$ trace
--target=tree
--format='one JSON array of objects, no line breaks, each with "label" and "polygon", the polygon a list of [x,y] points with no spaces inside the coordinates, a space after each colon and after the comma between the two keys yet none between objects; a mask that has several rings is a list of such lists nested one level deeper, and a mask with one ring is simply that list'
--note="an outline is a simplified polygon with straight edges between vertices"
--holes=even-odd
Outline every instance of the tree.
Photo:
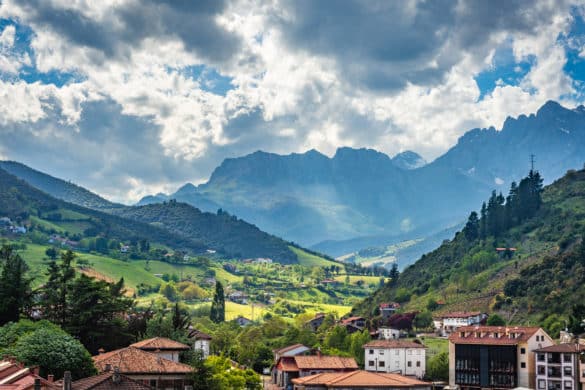
[{"label": "tree", "polygon": [[479,236],[480,225],[478,216],[477,212],[473,211],[470,215],[466,224],[463,230],[464,234],[468,241],[472,241],[478,238]]},{"label": "tree", "polygon": [[344,351],[348,349],[348,337],[347,328],[337,325],[330,330],[325,337],[324,344],[330,348]]},{"label": "tree", "polygon": [[50,247],[46,249],[45,253],[47,256],[49,258],[54,261],[57,257],[59,255],[59,251],[54,247]]},{"label": "tree", "polygon": [[395,263],[393,263],[391,267],[391,269],[388,276],[391,278],[391,283],[395,284],[399,277],[399,273],[397,264]]},{"label": "tree", "polygon": [[489,326],[505,326],[506,324],[505,320],[500,316],[497,314],[493,314],[491,315],[490,315],[486,323]]},{"label": "tree", "polygon": [[180,308],[179,303],[175,303],[172,314],[171,320],[172,326],[175,331],[185,331],[188,329],[191,322],[191,319],[188,313],[185,309]]},{"label": "tree", "polygon": [[31,299],[30,279],[26,275],[28,270],[28,266],[20,256],[14,252],[10,246],[3,246],[0,250],[0,262],[3,263],[0,275],[0,326],[8,322],[16,322],[25,308],[29,306]]},{"label": "tree", "polygon": [[[97,374],[89,353],[80,342],[53,324],[44,321],[32,331],[23,334],[10,346],[0,351],[3,356],[11,355],[27,366],[39,366],[41,376],[52,374],[59,378],[63,376],[65,370],[70,370],[74,379],[86,377]],[[10,324],[17,327],[17,324]]]},{"label": "tree", "polygon": [[426,371],[425,376],[427,380],[438,381],[449,381],[449,357],[447,352],[442,352],[430,358],[426,367]]},{"label": "tree", "polygon": [[69,250],[61,254],[61,263],[53,261],[48,265],[48,280],[42,291],[44,296],[41,305],[45,318],[62,326],[67,321],[68,315],[68,298],[70,285],[75,276],[75,271],[72,265],[75,255],[71,250]]},{"label": "tree", "polygon": [[210,318],[214,323],[220,323],[225,321],[225,301],[224,290],[221,282],[217,281],[214,295],[211,307]]},{"label": "tree", "polygon": [[431,313],[428,311],[424,311],[417,314],[414,319],[413,324],[416,328],[421,329],[428,328],[432,326],[433,325],[433,321]]},{"label": "tree", "polygon": [[362,367],[365,363],[365,359],[363,345],[370,341],[370,335],[368,329],[364,329],[364,330],[360,332],[356,332],[350,335],[350,340],[349,351],[356,360],[357,363]]}]

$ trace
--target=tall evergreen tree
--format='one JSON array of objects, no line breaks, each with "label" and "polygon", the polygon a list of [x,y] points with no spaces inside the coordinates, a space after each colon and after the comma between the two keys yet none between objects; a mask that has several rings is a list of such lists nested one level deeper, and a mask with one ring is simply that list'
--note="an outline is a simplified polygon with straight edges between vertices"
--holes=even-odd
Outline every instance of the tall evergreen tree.
[{"label": "tall evergreen tree", "polygon": [[484,239],[483,238],[487,237],[488,233],[487,228],[487,207],[485,202],[483,202],[480,213],[480,238]]},{"label": "tall evergreen tree", "polygon": [[211,320],[216,323],[220,323],[225,321],[225,301],[224,290],[221,282],[217,281],[214,295],[211,307],[210,316]]},{"label": "tall evergreen tree", "polygon": [[24,260],[17,254],[13,250],[11,246],[3,246],[0,250],[0,265],[2,269],[0,276],[0,327],[8,322],[17,322],[22,312],[29,306],[31,297],[30,280],[26,275],[28,267]]},{"label": "tall evergreen tree", "polygon": [[42,302],[42,307],[45,318],[62,326],[66,323],[68,316],[68,294],[71,283],[75,276],[75,271],[72,265],[75,255],[71,250],[69,250],[61,254],[61,263],[53,261],[49,264],[48,271],[48,280],[43,289],[44,296]]},{"label": "tall evergreen tree", "polygon": [[480,229],[480,225],[478,216],[477,212],[473,211],[470,215],[466,224],[463,230],[465,236],[469,241],[473,241],[479,237]]}]

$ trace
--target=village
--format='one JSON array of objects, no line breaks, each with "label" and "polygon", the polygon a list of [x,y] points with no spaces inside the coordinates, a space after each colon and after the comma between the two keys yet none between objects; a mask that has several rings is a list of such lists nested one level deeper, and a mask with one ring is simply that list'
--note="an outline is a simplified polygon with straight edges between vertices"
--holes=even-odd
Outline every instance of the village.
[{"label": "village", "polygon": [[[479,312],[446,312],[433,318],[434,334],[426,335],[444,338],[448,343],[448,380],[434,380],[427,375],[428,350],[423,333],[411,338],[406,331],[383,324],[374,329],[368,327],[372,320],[357,315],[340,319],[335,325],[342,327],[350,334],[367,330],[372,338],[363,345],[363,366],[353,357],[323,354],[321,349],[297,343],[273,350],[272,365],[263,369],[262,388],[271,390],[394,389],[428,390],[435,389],[505,389],[580,390],[585,384],[585,335],[574,335],[562,330],[559,340],[554,340],[540,327],[506,325],[486,326],[487,314]],[[24,390],[149,389],[169,389],[186,390],[193,389],[193,376],[197,376],[197,369],[181,360],[185,352],[193,351],[203,359],[208,359],[212,353],[211,345],[213,337],[190,326],[188,333],[189,344],[162,337],[146,339],[116,350],[108,351],[101,349],[92,359],[99,374],[73,381],[70,372],[66,371],[63,378],[57,381],[52,374],[41,378],[37,367],[26,367],[10,356],[0,362],[0,390]],[[383,319],[390,320],[400,309],[399,303],[380,303],[380,312]],[[323,313],[319,313],[304,324],[307,331],[315,332],[322,327],[327,316]],[[246,369],[233,359],[230,363],[234,369]],[[240,327],[252,326],[250,321],[237,321]]]}]

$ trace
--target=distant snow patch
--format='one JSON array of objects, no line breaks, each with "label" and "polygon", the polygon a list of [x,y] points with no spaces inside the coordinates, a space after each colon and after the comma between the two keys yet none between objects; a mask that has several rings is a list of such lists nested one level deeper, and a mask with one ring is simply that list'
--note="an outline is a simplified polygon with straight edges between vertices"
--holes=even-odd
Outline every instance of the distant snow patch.
[{"label": "distant snow patch", "polygon": [[498,185],[502,185],[504,184],[504,180],[498,177],[497,176],[494,180],[495,184]]}]

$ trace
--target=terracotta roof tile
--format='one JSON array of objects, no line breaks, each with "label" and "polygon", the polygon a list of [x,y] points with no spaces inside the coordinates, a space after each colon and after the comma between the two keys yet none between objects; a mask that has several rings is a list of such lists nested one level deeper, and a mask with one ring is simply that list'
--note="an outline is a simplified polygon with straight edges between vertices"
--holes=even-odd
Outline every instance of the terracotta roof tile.
[{"label": "terracotta roof tile", "polygon": [[422,344],[413,341],[401,340],[375,340],[363,345],[363,348],[383,348],[388,349],[393,348],[391,349],[402,348],[426,348],[426,346]]},{"label": "terracotta roof tile", "polygon": [[294,384],[309,386],[326,386],[330,388],[365,387],[371,388],[374,387],[397,387],[404,388],[425,386],[430,387],[429,383],[406,377],[398,374],[378,373],[361,370],[346,373],[323,373],[299,378],[291,379]]},{"label": "terracotta roof tile", "polygon": [[481,314],[481,312],[477,311],[468,312],[464,311],[461,311],[457,312],[449,312],[438,315],[436,318],[466,318],[473,317],[477,316]]},{"label": "terracotta roof tile", "polygon": [[193,368],[185,364],[179,363],[160,357],[153,353],[144,351],[140,349],[131,346],[126,348],[121,349],[101,354],[93,357],[94,363],[99,372],[104,372],[108,364],[111,368],[119,367],[120,373],[125,374],[148,373],[153,373],[158,375],[173,374],[187,374],[192,372]]},{"label": "terracotta roof tile", "polygon": [[300,370],[292,357],[282,357],[278,362],[276,366],[276,367],[278,371],[289,372],[295,372]]},{"label": "terracotta roof tile", "polygon": [[[516,345],[521,342],[525,342],[537,332],[541,328],[537,327],[515,326],[467,326],[459,328],[449,336],[449,341],[455,344],[495,345]],[[497,332],[498,337],[494,337]],[[460,336],[463,332],[464,336]]]},{"label": "terracotta roof tile", "polygon": [[129,390],[145,390],[152,389],[150,386],[140,383],[124,375],[120,374],[120,380],[118,383],[114,383],[112,377],[114,373],[110,371],[94,376],[81,379],[72,383],[72,390],[106,390],[110,389]]},{"label": "terracotta roof tile", "polygon": [[33,389],[35,379],[40,379],[41,383],[43,389],[58,389],[54,384],[35,374],[31,368],[27,368],[22,364],[14,361],[2,360],[0,363],[0,389],[5,390],[3,389],[26,390]]},{"label": "terracotta roof tile", "polygon": [[554,345],[535,350],[535,352],[561,353],[576,353],[585,352],[585,345],[581,344],[569,343],[562,344]]},{"label": "terracotta roof tile", "polygon": [[188,350],[191,348],[189,346],[184,344],[167,338],[161,337],[154,337],[156,338],[147,339],[130,345],[133,347],[138,348],[144,350]]},{"label": "terracotta roof tile", "polygon": [[310,356],[295,356],[294,360],[296,364],[299,369],[357,369],[358,367],[356,362],[354,358],[347,357],[331,356],[323,356],[314,355]]}]

